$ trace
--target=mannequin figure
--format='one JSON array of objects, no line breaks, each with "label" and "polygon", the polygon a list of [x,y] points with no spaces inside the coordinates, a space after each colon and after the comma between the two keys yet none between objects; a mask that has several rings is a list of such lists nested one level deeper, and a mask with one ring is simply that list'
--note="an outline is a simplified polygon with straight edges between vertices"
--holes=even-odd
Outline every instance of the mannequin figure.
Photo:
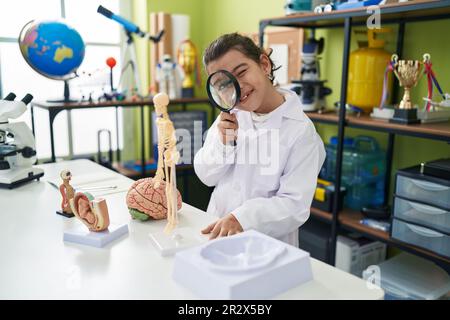
[{"label": "mannequin figure", "polygon": [[157,67],[157,71],[156,78],[159,84],[159,91],[167,93],[170,99],[176,99],[181,97],[181,81],[184,77],[184,73],[181,67],[172,60],[171,56],[166,54],[163,58],[162,62],[158,63]]}]

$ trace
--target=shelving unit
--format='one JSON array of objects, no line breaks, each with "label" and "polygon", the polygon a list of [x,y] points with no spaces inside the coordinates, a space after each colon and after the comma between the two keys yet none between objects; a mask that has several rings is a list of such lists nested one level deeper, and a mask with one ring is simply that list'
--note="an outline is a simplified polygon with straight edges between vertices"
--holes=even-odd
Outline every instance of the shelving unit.
[{"label": "shelving unit", "polygon": [[[116,139],[119,141],[119,108],[139,108],[140,112],[140,122],[141,130],[140,134],[141,142],[140,150],[141,156],[140,163],[146,163],[145,155],[147,145],[151,145],[151,140],[149,136],[147,141],[145,134],[145,108],[150,108],[154,106],[152,99],[148,98],[144,99],[119,101],[89,102],[62,103],[31,102],[31,112],[32,128],[33,134],[35,134],[34,113],[34,108],[40,108],[48,111],[50,130],[51,156],[51,163],[56,161],[53,124],[56,116],[62,111],[101,108],[115,108]],[[143,165],[141,171],[126,168],[121,160],[121,153],[119,147],[116,150],[116,161],[112,166],[115,170],[124,175],[135,180],[147,177],[152,176],[156,173],[156,169],[148,170]],[[208,104],[211,108],[211,115],[209,121],[213,122],[216,116],[216,109],[209,102],[208,98],[183,98],[179,99],[171,100],[169,106],[181,106],[183,111],[187,111],[188,105],[203,104]],[[182,164],[177,166],[177,175],[181,176],[183,185],[183,197],[185,200],[189,199],[188,176],[194,172],[192,164]],[[151,112],[149,116],[151,119]]]},{"label": "shelving unit", "polygon": [[[78,110],[83,109],[105,108],[114,107],[116,112],[115,116],[116,136],[117,141],[119,141],[119,117],[118,112],[119,108],[139,108],[140,112],[141,138],[141,163],[145,163],[145,155],[146,147],[144,108],[154,106],[152,99],[145,99],[118,101],[90,102],[60,103],[38,102],[31,102],[31,109],[32,131],[35,135],[34,112],[34,108],[40,108],[48,111],[50,128],[51,162],[56,162],[53,124],[56,116],[62,111]],[[183,111],[187,110],[188,105],[201,104],[208,104],[212,109],[210,121],[214,122],[216,109],[209,103],[208,98],[184,98],[170,101],[169,106],[181,105]],[[116,156],[117,162],[113,165],[119,172],[131,178],[139,179],[148,175],[144,167],[141,172],[125,168],[121,161],[121,154],[119,149],[116,149]],[[192,166],[185,166],[180,170],[192,169]]]},{"label": "shelving unit", "polygon": [[[138,171],[125,167],[122,163],[114,162],[113,164],[113,168],[117,171],[123,175],[124,175],[135,180],[148,176],[152,176],[156,173],[156,169],[146,170],[145,175],[143,176],[142,172]],[[179,173],[183,173],[184,171],[188,171],[193,170],[193,165],[189,165],[181,164],[177,166],[177,174]]]},{"label": "shelving unit", "polygon": [[[395,137],[396,134],[432,139],[450,143],[450,122],[444,123],[409,125],[403,125],[390,123],[384,120],[376,120],[367,115],[355,116],[346,114],[345,108],[340,108],[338,113],[334,112],[321,114],[315,113],[308,113],[309,118],[315,122],[338,125],[338,135],[335,189],[340,190],[341,184],[343,141],[346,127],[351,127],[384,132],[388,133],[388,141],[386,165],[387,172],[385,181],[386,199],[390,198],[389,188]],[[365,25],[367,20],[373,13],[364,8],[336,11],[320,14],[311,13],[291,15],[260,20],[259,35],[260,46],[264,45],[264,31],[267,26],[297,27],[314,30],[321,28],[344,28],[343,68],[342,72],[339,105],[343,106],[346,102],[351,33],[353,26]],[[311,215],[331,225],[331,248],[327,263],[334,265],[337,236],[339,230],[355,231],[369,238],[383,242],[387,244],[429,259],[448,268],[450,267],[450,259],[426,250],[391,239],[389,233],[360,224],[362,214],[345,208],[338,212],[340,198],[336,192],[333,202],[333,213],[325,212],[311,207]],[[442,1],[419,1],[389,4],[380,6],[381,23],[388,24],[395,23],[399,25],[397,37],[397,54],[402,57],[405,28],[406,23],[450,18],[450,0]],[[394,87],[393,96],[397,97],[398,85]]]}]

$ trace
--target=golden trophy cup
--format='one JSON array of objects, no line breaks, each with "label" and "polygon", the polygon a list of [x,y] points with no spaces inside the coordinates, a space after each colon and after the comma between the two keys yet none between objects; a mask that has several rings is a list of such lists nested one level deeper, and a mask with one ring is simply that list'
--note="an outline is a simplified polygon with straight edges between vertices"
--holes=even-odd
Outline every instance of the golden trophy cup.
[{"label": "golden trophy cup", "polygon": [[178,60],[178,64],[183,68],[185,75],[182,85],[182,98],[190,98],[194,97],[194,85],[193,76],[196,71],[197,65],[197,51],[195,46],[192,41],[186,39],[179,45],[177,56]]},{"label": "golden trophy cup", "polygon": [[[393,71],[399,81],[400,86],[404,88],[404,94],[399,106],[395,109],[393,118],[389,121],[395,123],[408,124],[421,123],[417,116],[417,110],[411,101],[410,94],[412,88],[416,86],[423,74],[422,72],[422,63],[418,60],[398,60],[398,57],[395,53],[391,58],[393,65]],[[424,55],[425,60],[427,55]]]}]

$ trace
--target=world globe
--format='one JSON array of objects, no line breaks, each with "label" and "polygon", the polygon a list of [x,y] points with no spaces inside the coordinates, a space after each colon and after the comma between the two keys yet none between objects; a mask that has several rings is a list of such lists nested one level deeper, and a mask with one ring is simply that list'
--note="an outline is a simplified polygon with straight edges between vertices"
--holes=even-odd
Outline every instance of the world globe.
[{"label": "world globe", "polygon": [[76,71],[83,61],[85,53],[85,45],[81,36],[77,31],[66,23],[60,20],[56,21],[39,21],[33,20],[26,24],[22,29],[19,36],[19,42],[21,53],[29,65],[37,72],[49,78],[59,80],[68,80],[76,76]]}]

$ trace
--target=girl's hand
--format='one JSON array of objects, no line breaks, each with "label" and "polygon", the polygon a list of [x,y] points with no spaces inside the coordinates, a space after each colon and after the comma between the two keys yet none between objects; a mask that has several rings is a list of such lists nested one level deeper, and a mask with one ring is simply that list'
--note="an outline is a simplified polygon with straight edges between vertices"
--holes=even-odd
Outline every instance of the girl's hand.
[{"label": "girl's hand", "polygon": [[206,228],[201,231],[204,234],[210,234],[209,241],[218,237],[224,237],[243,232],[243,229],[239,222],[232,213],[231,213],[211,224]]},{"label": "girl's hand", "polygon": [[218,129],[220,134],[221,140],[224,145],[228,144],[232,141],[236,140],[237,138],[237,130],[239,126],[238,125],[237,119],[235,114],[225,113],[227,112],[221,112],[220,117],[220,121],[218,124]]}]

